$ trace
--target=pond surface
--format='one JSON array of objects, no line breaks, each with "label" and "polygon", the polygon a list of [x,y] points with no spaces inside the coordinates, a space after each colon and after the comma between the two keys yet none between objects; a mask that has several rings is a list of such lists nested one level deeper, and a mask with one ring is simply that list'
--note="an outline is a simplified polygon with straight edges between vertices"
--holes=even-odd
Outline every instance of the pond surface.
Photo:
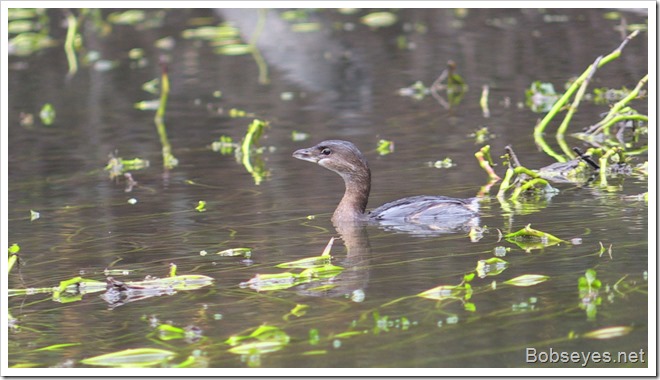
[{"label": "pond surface", "polygon": [[[606,17],[609,11],[594,9],[399,10],[396,24],[376,29],[359,22],[369,11],[346,14],[333,10],[315,11],[289,22],[275,9],[264,13],[257,55],[220,55],[208,41],[183,37],[185,30],[231,21],[248,43],[258,27],[259,10],[147,10],[147,19],[163,19],[154,25],[116,25],[104,36],[89,21],[81,29],[84,52],[98,52],[98,59],[67,79],[68,64],[61,43],[65,37],[60,10],[49,11],[52,34],[60,44],[26,57],[9,56],[8,244],[20,244],[20,262],[8,276],[9,289],[52,288],[75,276],[105,282],[108,275],[125,282],[168,276],[173,263],[177,274],[210,276],[212,283],[197,290],[173,290],[151,297],[107,301],[98,292],[56,299],[50,293],[10,296],[9,367],[87,367],[81,359],[133,348],[160,348],[176,353],[165,366],[195,358],[190,367],[528,367],[584,367],[584,362],[527,362],[532,352],[541,361],[551,352],[610,353],[614,362],[590,360],[587,368],[648,367],[649,348],[648,260],[648,204],[635,196],[648,191],[647,176],[635,174],[609,178],[609,185],[557,183],[558,195],[510,202],[496,199],[499,182],[481,202],[480,227],[487,227],[480,239],[463,232],[421,236],[370,225],[338,232],[329,219],[344,189],[338,175],[290,156],[293,151],[330,138],[349,140],[361,148],[370,163],[373,180],[369,209],[405,196],[428,194],[474,197],[489,180],[473,156],[484,144],[490,144],[498,175],[504,176],[503,147],[511,145],[525,166],[535,169],[556,162],[534,145],[533,128],[543,115],[525,107],[525,92],[534,81],[551,82],[559,93],[597,58],[621,44],[620,20]],[[260,275],[303,271],[275,265],[319,255],[333,236],[332,264],[344,268],[336,275],[285,288],[256,290],[246,282]],[[596,72],[590,88],[633,88],[648,71],[647,33],[642,32],[625,47],[621,57]],[[160,60],[166,60],[171,89],[164,120],[177,167],[164,170],[161,141],[154,123],[154,110],[137,110],[134,103],[159,97],[141,90],[144,83],[161,76]],[[420,81],[428,88],[451,60],[469,87],[459,104],[447,109],[429,94],[420,99],[402,96],[400,90]],[[252,175],[233,153],[223,155],[210,147],[223,135],[239,144],[254,118],[269,122],[254,158],[257,174]],[[434,287],[459,285],[484,259],[505,259],[507,266],[470,279],[471,292],[459,287],[439,301],[415,296]],[[527,249],[500,237],[528,226],[564,240],[559,244]],[[111,154],[126,159],[141,158],[151,162],[148,168],[130,171],[137,184],[131,188],[123,174],[111,180],[105,167]],[[600,120],[608,106],[583,101],[568,130],[576,133]],[[244,339],[255,345],[241,353],[226,342],[231,336],[246,336],[262,325],[277,327],[276,338]],[[581,295],[577,284],[588,269],[594,269],[603,286],[593,294]],[[507,285],[504,281],[531,274],[547,276],[546,281],[530,286]],[[159,337],[155,327],[165,323],[188,330],[187,336]],[[54,124],[44,127],[37,114],[46,102],[57,110]],[[609,339],[588,339],[588,332],[620,326]],[[646,23],[646,13],[623,12],[628,25]],[[489,86],[489,117],[485,117],[479,103],[484,85]],[[377,150],[380,139],[394,141],[394,152],[382,156]],[[251,255],[221,256],[215,252],[246,246]],[[485,126],[493,137],[479,144],[471,134]],[[641,352],[644,356],[623,364],[617,354]],[[437,168],[430,164],[450,157],[455,167]],[[130,49],[143,48],[143,62],[128,57]],[[647,100],[636,100],[632,107],[645,114]],[[21,113],[34,115],[34,125],[21,124]],[[548,142],[556,149],[554,125],[548,131]],[[584,142],[567,136],[570,146],[588,147]],[[267,70],[260,83],[259,58]],[[646,154],[634,158],[634,165],[646,161]],[[199,201],[206,201],[205,211],[196,211]],[[39,211],[39,218],[31,221],[30,210]],[[292,138],[293,132],[304,133],[302,141]],[[154,43],[168,37],[164,49]]]}]

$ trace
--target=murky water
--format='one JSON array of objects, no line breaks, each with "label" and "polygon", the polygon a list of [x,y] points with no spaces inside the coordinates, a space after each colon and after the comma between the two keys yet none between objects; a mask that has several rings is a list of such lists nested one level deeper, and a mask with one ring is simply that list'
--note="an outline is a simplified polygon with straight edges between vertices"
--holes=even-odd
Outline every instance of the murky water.
[{"label": "murky water", "polygon": [[[489,180],[473,156],[480,147],[469,135],[485,125],[494,136],[489,142],[496,162],[510,143],[526,166],[536,168],[555,162],[536,148],[531,131],[541,116],[524,107],[526,89],[536,80],[553,83],[560,92],[568,78],[580,75],[597,56],[610,53],[622,41],[617,20],[606,19],[604,10],[469,10],[465,14],[451,10],[400,10],[397,24],[376,30],[358,22],[368,11],[347,15],[330,10],[310,14],[308,21],[320,22],[319,31],[294,32],[278,11],[269,11],[257,46],[268,68],[269,85],[260,84],[254,56],[219,56],[208,43],[180,37],[199,18],[233,22],[249,42],[258,19],[258,10],[169,10],[162,25],[152,29],[116,25],[106,37],[88,27],[83,30],[84,46],[118,65],[107,71],[84,66],[70,79],[63,49],[51,48],[27,58],[9,57],[9,244],[20,244],[20,265],[9,274],[10,289],[53,287],[75,275],[105,282],[105,269],[127,270],[129,275],[113,274],[121,282],[168,276],[172,262],[179,273],[211,276],[212,286],[110,306],[96,292],[70,303],[54,302],[49,294],[10,297],[9,310],[18,327],[9,329],[9,366],[82,366],[80,359],[130,348],[151,347],[173,350],[176,364],[193,354],[199,367],[581,367],[583,363],[526,363],[527,347],[542,352],[648,352],[648,204],[625,197],[647,192],[647,178],[638,174],[621,178],[609,188],[557,184],[560,193],[548,200],[504,204],[493,197],[483,201],[481,223],[489,230],[476,242],[463,233],[417,236],[370,226],[343,232],[347,247],[338,239],[332,248],[333,264],[345,269],[337,276],[285,289],[260,292],[241,284],[258,275],[301,271],[277,268],[279,264],[320,254],[330,238],[340,236],[329,220],[344,188],[339,176],[291,157],[293,151],[330,137],[351,140],[365,152],[374,175],[370,208],[407,195],[440,194],[461,197],[474,196]],[[165,119],[171,147],[180,164],[170,171],[162,168],[161,146],[151,111],[136,110],[133,103],[158,97],[141,90],[141,84],[160,76],[159,57],[166,57],[172,87]],[[211,144],[225,134],[239,143],[254,117],[271,123],[261,140],[266,177],[260,183],[232,156],[212,151]],[[644,31],[626,47],[621,57],[596,73],[593,87],[632,88],[647,71],[647,39]],[[399,90],[419,80],[429,87],[451,59],[470,87],[460,104],[448,112],[430,95],[419,101],[399,95]],[[440,285],[458,285],[479,263],[494,256],[500,246],[509,265],[499,274],[471,280],[473,293],[439,301],[413,296]],[[278,326],[291,340],[275,352],[231,353],[227,338],[247,334],[261,325]],[[528,252],[498,236],[530,225],[570,242]],[[151,161],[150,168],[130,172],[138,184],[127,192],[125,179],[110,180],[105,166],[111,153],[126,159],[137,157]],[[162,340],[154,332],[153,321],[182,327],[196,326],[202,338]],[[58,112],[53,126],[20,126],[20,112],[36,114],[49,101]],[[606,108],[584,101],[570,126],[576,131],[597,121]],[[596,300],[582,299],[577,284],[587,269],[594,269],[603,285]],[[583,338],[584,333],[614,326],[632,327],[622,336],[602,340]],[[549,276],[548,281],[529,287],[508,286],[503,282],[528,273]],[[214,252],[241,247],[251,247],[251,257],[220,257]],[[484,118],[479,104],[482,85],[489,85],[490,118]],[[589,362],[589,367],[647,367],[648,361],[622,363]],[[380,138],[395,141],[394,153],[380,156],[376,150]],[[138,68],[126,53],[141,47],[148,64]],[[64,39],[59,12],[52,10],[53,34]],[[154,47],[154,41],[170,36],[176,41],[171,51]],[[457,166],[440,170],[428,164],[449,157]],[[645,23],[645,15],[627,11],[627,23]],[[305,141],[292,141],[292,131],[310,134]],[[65,343],[74,345],[43,351],[35,349]],[[230,117],[231,108],[249,113],[244,117]],[[206,201],[206,212],[194,210],[200,200]],[[30,222],[30,209],[40,212],[40,218]],[[646,112],[644,101],[635,102],[636,110]]]}]

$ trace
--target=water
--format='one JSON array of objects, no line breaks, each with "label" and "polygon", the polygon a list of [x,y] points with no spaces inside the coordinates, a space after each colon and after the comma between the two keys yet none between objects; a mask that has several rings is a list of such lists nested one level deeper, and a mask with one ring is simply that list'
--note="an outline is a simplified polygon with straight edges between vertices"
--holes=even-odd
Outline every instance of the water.
[{"label": "water", "polygon": [[[9,243],[20,244],[20,266],[8,275],[11,289],[51,287],[77,275],[105,282],[104,269],[128,270],[130,275],[113,275],[122,282],[168,276],[170,263],[177,264],[177,273],[207,275],[215,280],[210,287],[110,306],[95,293],[71,303],[55,303],[48,294],[10,297],[9,310],[19,327],[9,330],[9,366],[82,366],[80,359],[130,348],[151,347],[174,350],[176,363],[197,354],[196,367],[582,367],[582,363],[525,363],[526,348],[567,352],[648,352],[648,216],[646,203],[625,198],[647,191],[646,176],[623,177],[614,190],[558,183],[560,194],[541,202],[502,203],[493,197],[482,204],[481,225],[489,228],[481,240],[473,241],[463,233],[421,237],[372,227],[343,231],[350,253],[340,239],[332,246],[333,264],[345,268],[338,277],[288,289],[261,292],[239,285],[260,274],[283,273],[277,264],[320,254],[330,238],[340,236],[328,220],[344,189],[339,176],[290,156],[293,151],[331,137],[351,140],[365,152],[374,175],[370,208],[401,197],[422,194],[473,197],[488,180],[472,155],[480,148],[469,134],[486,125],[495,137],[489,141],[496,161],[510,143],[526,166],[537,169],[554,161],[535,147],[531,131],[540,115],[518,106],[533,80],[552,82],[560,90],[567,79],[580,74],[598,55],[607,54],[620,43],[617,21],[604,19],[605,10],[470,10],[463,17],[450,10],[401,10],[396,26],[375,30],[359,24],[359,16],[327,11],[311,14],[311,20],[321,22],[320,32],[294,33],[275,11],[270,11],[258,46],[268,66],[269,85],[258,84],[258,68],[252,56],[217,56],[207,43],[180,38],[195,16],[234,22],[248,41],[257,21],[257,10],[170,10],[163,25],[152,30],[118,25],[104,38],[86,26],[83,38],[86,47],[119,64],[108,72],[84,67],[69,81],[63,49],[53,48],[27,58],[10,57],[9,86]],[[140,90],[141,84],[159,76],[158,58],[169,57],[171,91],[165,122],[178,167],[168,171],[162,168],[161,147],[151,112],[135,110],[133,103],[158,97]],[[224,134],[239,142],[254,116],[271,122],[261,141],[267,177],[259,184],[233,156],[211,151],[210,144]],[[470,86],[460,105],[447,112],[431,96],[419,101],[397,95],[399,89],[420,81],[429,86],[451,59]],[[598,72],[593,86],[633,87],[647,71],[647,33],[642,33],[626,47],[622,56]],[[497,247],[505,247],[508,266],[501,274],[471,280],[473,295],[441,302],[412,296],[440,285],[456,285],[482,261],[493,257]],[[263,324],[279,327],[291,338],[280,351],[250,355],[232,354],[224,341],[232,336],[246,334]],[[498,237],[528,225],[568,241],[578,237],[582,244],[565,244],[527,251]],[[104,168],[110,154],[150,160],[150,168],[131,172],[138,185],[127,193],[125,179],[110,180]],[[200,327],[202,339],[159,341],[149,319],[182,327]],[[21,111],[36,114],[45,102],[52,103],[58,113],[53,127],[18,125]],[[591,267],[603,284],[598,302],[581,299],[577,281]],[[624,336],[603,340],[569,337],[612,326],[632,326]],[[570,128],[592,124],[605,109],[584,101]],[[549,275],[547,282],[528,287],[507,286],[502,282],[525,274]],[[149,63],[144,68],[132,68],[126,52],[141,46]],[[252,248],[251,257],[221,257],[213,253],[238,246]],[[490,85],[490,118],[483,118],[479,102],[482,85]],[[395,141],[394,153],[382,156],[375,151],[379,138]],[[177,41],[171,52],[154,48],[153,42],[169,35]],[[646,367],[649,363],[592,363],[588,367]],[[457,166],[439,170],[427,164],[450,157]],[[629,24],[645,22],[645,15],[624,13]],[[35,350],[62,342],[75,344],[48,352]],[[232,107],[252,114],[246,118],[228,117]],[[292,141],[293,130],[311,135],[306,141]],[[298,305],[307,305],[303,315],[289,314]],[[30,209],[40,212],[40,220],[30,221]],[[194,210],[200,200],[206,201],[206,212]],[[639,100],[634,107],[644,114],[647,106]],[[55,26],[60,15],[55,10],[49,13]],[[589,318],[586,308],[595,306],[596,313]],[[54,26],[53,33],[63,38],[63,30]],[[410,48],[398,48],[401,37]]]}]

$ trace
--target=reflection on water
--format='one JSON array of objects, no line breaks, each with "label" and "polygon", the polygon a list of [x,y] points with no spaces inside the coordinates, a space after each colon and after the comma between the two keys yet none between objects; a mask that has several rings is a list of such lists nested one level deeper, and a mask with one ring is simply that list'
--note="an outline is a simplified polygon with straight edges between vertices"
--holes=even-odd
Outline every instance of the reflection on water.
[{"label": "reflection on water", "polygon": [[[147,298],[112,309],[96,294],[86,294],[77,302],[59,303],[42,294],[11,297],[8,301],[13,326],[9,331],[9,366],[78,366],[85,357],[140,347],[166,348],[176,352],[175,364],[197,354],[197,365],[215,367],[540,367],[525,361],[525,346],[547,351],[648,352],[648,207],[640,195],[648,190],[647,176],[637,173],[610,181],[609,186],[556,183],[559,193],[542,199],[504,200],[483,196],[478,221],[480,236],[468,236],[467,231],[428,235],[411,226],[332,224],[329,218],[344,189],[334,173],[301,164],[289,155],[302,144],[291,140],[294,130],[316,142],[329,138],[349,139],[364,149],[374,175],[369,209],[392,200],[423,193],[472,198],[489,179],[473,157],[480,147],[470,135],[487,125],[494,159],[511,143],[526,167],[539,168],[554,162],[535,147],[531,132],[539,116],[524,107],[524,92],[535,79],[554,83],[557,89],[619,43],[618,21],[604,17],[607,11],[586,9],[400,10],[395,26],[373,29],[359,23],[366,9],[351,15],[330,10],[312,12],[306,22],[319,22],[320,30],[296,33],[278,11],[269,11],[257,45],[269,68],[270,85],[261,85],[253,56],[217,56],[209,43],[180,37],[193,21],[233,22],[249,42],[257,21],[257,10],[169,10],[162,26],[140,29],[116,24],[105,37],[89,27],[82,30],[85,46],[118,65],[105,72],[82,65],[68,82],[65,54],[56,47],[28,57],[9,57],[9,243],[20,244],[20,263],[9,275],[9,288],[48,288],[77,276],[105,282],[107,268],[118,281],[138,281],[148,277],[167,277],[173,262],[179,273],[213,277],[213,286]],[[332,236],[338,238],[332,250],[332,264],[342,268],[338,275],[280,290],[260,291],[238,285],[260,275],[286,272],[276,265],[317,255]],[[159,57],[169,56],[170,93],[165,118],[171,147],[180,164],[169,172],[162,169],[161,146],[153,123],[153,112],[134,109],[134,103],[150,98],[140,87],[160,75]],[[419,81],[430,84],[452,59],[470,88],[450,114],[431,97],[417,100],[399,95],[398,90]],[[269,122],[257,154],[268,174],[259,183],[234,156],[213,152],[211,144],[226,135],[238,143],[255,117]],[[642,33],[598,76],[599,86],[631,88],[647,72],[647,33]],[[504,269],[470,279],[471,293],[438,301],[417,296],[431,288],[460,285],[484,261],[495,257],[508,262]],[[230,353],[229,337],[248,335],[263,325],[278,327],[269,338],[288,336],[287,343],[245,354]],[[569,242],[526,250],[501,237],[529,225]],[[131,192],[126,193],[126,179],[108,180],[108,155],[149,160],[149,167],[131,171]],[[52,103],[58,114],[53,126],[21,126],[21,113],[36,113],[46,101]],[[196,332],[196,340],[164,340],[153,335],[155,320]],[[602,107],[584,101],[573,121],[578,127],[598,120]],[[626,335],[602,340],[583,338],[582,334],[613,326],[632,326]],[[592,268],[603,287],[581,298],[578,281]],[[508,286],[504,281],[528,274],[548,275],[548,281],[529,287]],[[135,47],[143,48],[147,66],[135,67],[125,56]],[[490,85],[489,118],[485,118],[479,103],[482,85]],[[375,150],[381,138],[396,142],[394,152],[381,157]],[[214,252],[249,247],[251,256],[220,256]],[[154,41],[168,35],[175,39],[171,50],[154,47]],[[648,363],[600,363],[588,367],[645,367]],[[450,157],[455,167],[437,168],[426,164]],[[646,15],[624,13],[629,24],[644,22]],[[581,367],[581,363],[544,363],[543,367]],[[40,352],[35,349],[71,342],[68,346]],[[231,109],[245,111],[250,117],[230,117]],[[30,221],[30,210],[41,213],[39,219]],[[647,107],[641,100],[634,105],[643,113]],[[201,200],[207,203],[204,211],[195,209]]]}]

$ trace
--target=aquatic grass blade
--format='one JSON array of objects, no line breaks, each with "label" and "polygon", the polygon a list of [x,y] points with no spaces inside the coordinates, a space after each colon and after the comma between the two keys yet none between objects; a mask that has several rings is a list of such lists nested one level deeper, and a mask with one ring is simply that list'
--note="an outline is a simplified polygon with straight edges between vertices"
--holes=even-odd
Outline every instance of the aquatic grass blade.
[{"label": "aquatic grass blade", "polygon": [[137,348],[135,349],[129,349],[93,357],[81,360],[81,363],[88,365],[97,366],[128,368],[138,368],[151,367],[166,362],[176,355],[174,352],[168,350],[151,348]]},{"label": "aquatic grass blade", "polygon": [[550,277],[545,275],[531,274],[525,274],[527,275],[522,275],[503,282],[506,284],[519,287],[526,287],[536,285],[543,282],[547,281]]},{"label": "aquatic grass blade", "polygon": [[633,329],[632,327],[628,326],[614,326],[601,329],[591,331],[581,335],[581,337],[585,338],[594,339],[609,339],[618,337],[626,335],[630,333]]}]

